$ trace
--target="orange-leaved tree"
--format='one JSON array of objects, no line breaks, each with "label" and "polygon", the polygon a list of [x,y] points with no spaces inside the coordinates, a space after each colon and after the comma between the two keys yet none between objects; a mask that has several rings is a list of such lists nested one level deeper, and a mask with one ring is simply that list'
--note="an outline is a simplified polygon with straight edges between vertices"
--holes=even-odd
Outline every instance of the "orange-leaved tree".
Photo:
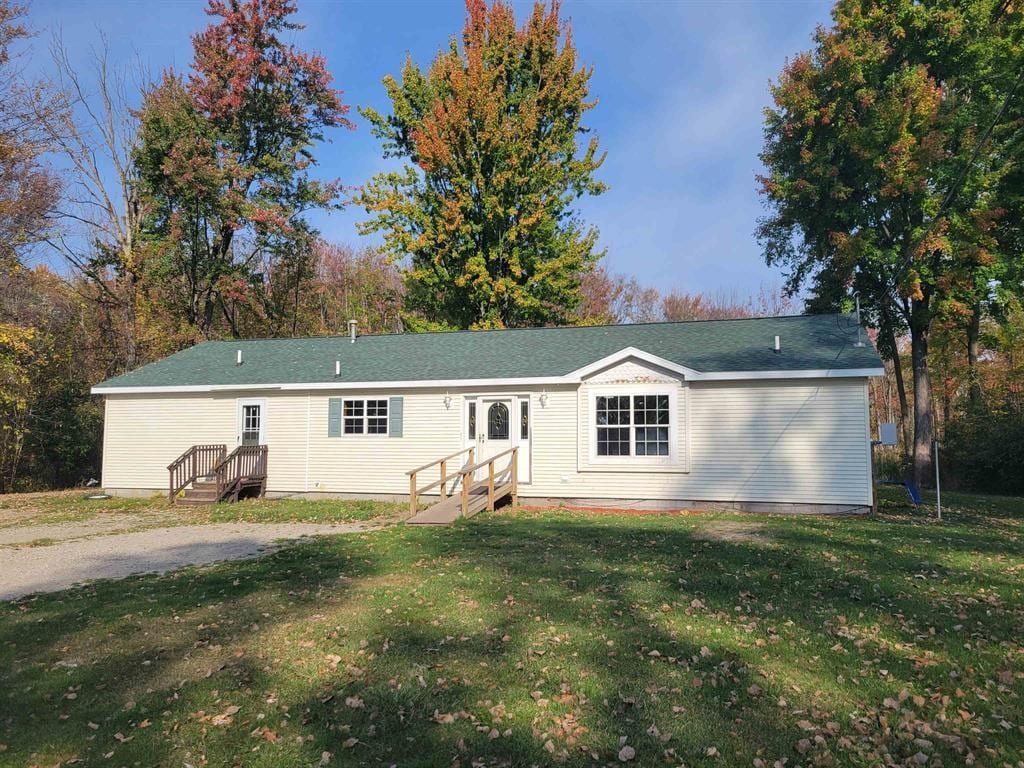
[{"label": "orange-leaved tree", "polygon": [[[352,127],[339,91],[333,88],[324,57],[299,50],[287,39],[302,26],[294,21],[294,0],[209,0],[207,12],[215,21],[193,38],[193,72],[186,78],[169,73],[147,93],[140,115],[140,142],[136,157],[147,212],[146,231],[153,253],[147,259],[176,311],[196,336],[244,335],[252,329],[253,317],[268,318],[272,328],[286,327],[278,315],[293,313],[303,282],[311,276],[311,255],[316,233],[304,215],[311,209],[332,207],[337,201],[339,184],[313,177],[314,149],[331,127]],[[276,281],[275,291],[267,291],[264,284],[271,273]],[[283,281],[296,290],[280,290]]]},{"label": "orange-leaved tree", "polygon": [[560,18],[557,1],[547,9],[538,1],[523,28],[517,28],[511,7],[499,1],[489,6],[482,0],[469,0],[461,48],[454,38],[448,49],[439,53],[427,73],[407,59],[399,81],[390,76],[384,80],[393,110],[387,117],[372,109],[361,110],[383,142],[385,156],[408,160],[403,171],[378,174],[356,198],[373,217],[362,225],[364,233],[381,232],[392,260],[411,259],[405,276],[407,324],[459,328],[489,328],[539,325],[567,321],[580,301],[580,275],[589,270],[601,255],[596,248],[597,230],[582,224],[573,204],[583,195],[602,193],[606,187],[594,177],[603,160],[596,137],[585,138],[584,114],[596,104],[589,98],[590,69],[579,67],[570,29]]}]

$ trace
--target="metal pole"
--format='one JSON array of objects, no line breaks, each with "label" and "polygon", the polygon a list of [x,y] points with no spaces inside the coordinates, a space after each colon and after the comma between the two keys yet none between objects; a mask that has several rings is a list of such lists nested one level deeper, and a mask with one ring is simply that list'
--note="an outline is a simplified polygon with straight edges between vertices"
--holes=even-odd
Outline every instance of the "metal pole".
[{"label": "metal pole", "polygon": [[855,342],[854,347],[860,348],[865,346],[861,336],[862,331],[861,326],[861,320],[859,300],[859,291],[855,291],[853,294],[856,304],[857,341]]},{"label": "metal pole", "polygon": [[941,493],[940,484],[939,455],[939,441],[934,440],[933,445],[935,472],[936,488],[937,508],[938,520],[942,521]]}]

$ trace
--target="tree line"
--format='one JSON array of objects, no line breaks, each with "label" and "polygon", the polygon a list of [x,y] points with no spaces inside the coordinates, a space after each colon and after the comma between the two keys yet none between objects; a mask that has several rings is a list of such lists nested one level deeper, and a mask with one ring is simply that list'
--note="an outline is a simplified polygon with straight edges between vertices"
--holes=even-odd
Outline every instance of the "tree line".
[{"label": "tree line", "polygon": [[[356,127],[323,57],[287,42],[298,29],[294,0],[208,0],[209,25],[192,36],[193,57],[189,68],[138,82],[111,63],[102,41],[87,72],[56,35],[51,44],[53,77],[30,83],[22,74],[15,48],[35,33],[26,26],[27,7],[0,0],[0,270],[0,490],[75,484],[97,474],[103,414],[88,394],[90,385],[206,339],[332,334],[354,317],[364,332],[645,321],[757,311],[736,297],[662,296],[600,266],[596,229],[579,222],[574,201],[606,189],[595,175],[605,157],[582,121],[594,104],[588,92],[591,71],[578,65],[568,28],[557,7],[537,3],[521,28],[507,5],[470,0],[460,43],[440,51],[427,70],[407,60],[397,78],[384,78],[392,112],[360,111],[387,156],[402,159],[403,171],[378,175],[353,192],[317,166],[317,147]],[[381,247],[360,249],[325,241],[309,222],[309,212],[356,205],[368,213],[362,231],[381,234]],[[66,268],[30,267],[33,257],[55,255]]]},{"label": "tree line", "polygon": [[1024,289],[1021,229],[1024,198],[1024,7],[1008,0],[973,0],[967,2],[839,0],[832,10],[832,25],[817,30],[812,49],[791,59],[772,88],[773,105],[766,110],[761,192],[769,210],[757,229],[768,263],[785,269],[790,290],[808,288],[810,311],[848,308],[855,294],[877,334],[878,349],[887,359],[912,478],[919,485],[929,485],[934,439],[950,439],[954,472],[974,474],[981,454],[1006,457],[991,467],[989,487],[1023,489],[1024,439],[1020,407],[1021,299]]},{"label": "tree line", "polygon": [[[209,25],[193,34],[191,65],[135,81],[111,63],[101,44],[85,75],[57,36],[52,40],[52,78],[26,79],[17,54],[31,34],[24,5],[0,2],[0,489],[69,485],[95,475],[103,420],[89,386],[205,339],[336,334],[353,317],[366,332],[700,319],[792,313],[806,296],[809,311],[849,311],[856,294],[889,373],[871,385],[876,417],[901,423],[903,437],[891,472],[927,483],[932,439],[941,435],[961,483],[1014,486],[1013,460],[1024,462],[1022,415],[1022,130],[1021,8],[1004,0],[974,0],[970,3],[838,1],[831,26],[816,31],[812,49],[790,60],[772,87],[759,182],[767,213],[756,230],[768,264],[781,268],[787,283],[752,297],[659,291],[607,270],[597,230],[578,213],[578,200],[607,191],[599,175],[606,155],[586,121],[596,102],[558,3],[536,2],[521,25],[504,1],[467,0],[465,25],[425,68],[408,58],[383,84],[390,109],[357,112],[397,168],[349,189],[316,162],[323,141],[342,141],[357,121],[322,56],[300,49],[295,0],[208,0]],[[371,249],[324,241],[309,214],[344,206],[366,212],[359,230],[382,243]],[[31,265],[56,254],[60,270]]]}]

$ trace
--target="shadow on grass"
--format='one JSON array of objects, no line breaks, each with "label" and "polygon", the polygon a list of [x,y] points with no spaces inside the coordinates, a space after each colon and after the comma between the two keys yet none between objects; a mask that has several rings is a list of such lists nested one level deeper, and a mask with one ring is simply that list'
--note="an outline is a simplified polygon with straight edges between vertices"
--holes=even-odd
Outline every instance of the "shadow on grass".
[{"label": "shadow on grass", "polygon": [[[1024,747],[1020,731],[990,733],[987,712],[1020,723],[1020,698],[989,684],[1021,630],[1020,590],[1012,578],[971,570],[981,545],[989,556],[1020,560],[1020,542],[956,528],[946,551],[928,550],[912,522],[757,519],[763,538],[712,541],[701,533],[709,518],[537,516],[483,518],[445,529],[399,529],[301,544],[259,560],[104,584],[21,603],[0,613],[3,703],[0,737],[14,765],[76,756],[88,764],[114,764],[305,765],[529,765],[614,763],[623,742],[636,753],[633,764],[752,764],[754,758],[853,765],[911,759],[930,727],[932,751],[954,765],[969,752],[1007,759]],[[926,699],[911,718],[903,706],[879,711],[904,688]],[[965,693],[951,708],[941,697],[974,685],[989,701]],[[967,650],[960,627],[986,635]],[[959,706],[971,712],[973,721],[947,721]],[[978,586],[1002,602],[977,598]]]}]

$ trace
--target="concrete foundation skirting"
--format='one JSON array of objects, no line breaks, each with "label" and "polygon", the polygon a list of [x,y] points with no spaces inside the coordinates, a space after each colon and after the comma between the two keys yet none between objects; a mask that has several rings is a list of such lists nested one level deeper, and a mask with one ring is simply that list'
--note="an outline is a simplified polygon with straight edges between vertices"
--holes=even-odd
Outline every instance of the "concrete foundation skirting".
[{"label": "concrete foundation skirting", "polygon": [[519,502],[521,506],[532,507],[541,509],[562,507],[587,509],[668,511],[673,510],[710,511],[738,511],[758,513],[785,514],[867,514],[872,511],[870,506],[851,504],[829,504],[745,501],[669,500],[528,497],[520,496]]},{"label": "concrete foundation skirting", "polygon": [[153,488],[93,488],[88,490],[94,493],[105,493],[112,496],[126,498],[152,498],[158,496],[167,498],[169,492],[168,488],[157,489]]},{"label": "concrete foundation skirting", "polygon": [[[584,498],[530,497],[521,494],[519,500],[521,506],[552,509],[563,507],[590,509],[667,511],[684,509],[698,511],[728,510],[761,513],[790,514],[866,514],[871,512],[871,506],[851,504],[829,504],[747,501],[671,500]],[[287,498],[367,500],[401,503],[407,503],[409,496],[404,494],[386,494],[268,491],[267,498]],[[106,488],[105,492],[114,496],[141,498],[167,494],[166,489],[138,489]],[[437,494],[425,494],[420,497],[426,502],[431,503],[439,499]]]}]

